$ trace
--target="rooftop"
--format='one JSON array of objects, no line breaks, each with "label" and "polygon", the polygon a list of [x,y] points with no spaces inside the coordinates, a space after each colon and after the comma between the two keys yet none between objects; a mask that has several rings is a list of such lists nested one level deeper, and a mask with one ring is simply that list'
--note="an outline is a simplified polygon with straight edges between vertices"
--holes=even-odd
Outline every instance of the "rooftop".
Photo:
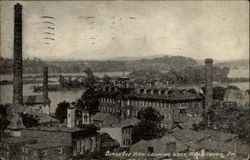
[{"label": "rooftop", "polygon": [[1,139],[1,142],[12,144],[23,143],[34,143],[38,141],[34,138],[32,137],[19,136],[21,137],[6,137]]},{"label": "rooftop", "polygon": [[110,116],[113,116],[109,113],[105,113],[99,112],[97,113],[92,117],[93,121],[103,121]]},{"label": "rooftop", "polygon": [[24,96],[23,99],[23,103],[27,105],[42,104],[50,104],[51,102],[52,101],[48,98],[46,98],[42,95],[32,95],[28,96]]},{"label": "rooftop", "polygon": [[[186,100],[190,100],[203,99],[204,97],[202,93],[197,89],[192,89],[194,90],[188,89],[172,89],[160,88],[162,89],[156,88],[148,88],[142,87],[144,88],[125,88],[127,89],[121,88],[117,88],[117,90],[116,91],[112,89],[109,92],[109,89],[106,89],[106,91],[100,90],[100,96],[114,98],[130,98],[141,99],[162,100],[169,101]],[[168,91],[168,94],[167,95],[163,94],[159,95],[158,92],[153,94],[149,93],[138,93],[137,89],[158,90],[163,90]]]},{"label": "rooftop", "polygon": [[64,127],[41,127],[43,126],[40,127],[26,128],[26,130],[38,130],[42,131],[57,132],[65,132],[70,133],[78,131],[85,130],[85,129],[78,128],[76,127],[72,128]]},{"label": "rooftop", "polygon": [[58,143],[46,141],[45,142],[41,142],[32,144],[30,144],[27,146],[28,148],[37,149],[43,149],[56,147],[69,146],[70,146],[70,144],[64,143],[63,142],[59,143],[58,141]]}]

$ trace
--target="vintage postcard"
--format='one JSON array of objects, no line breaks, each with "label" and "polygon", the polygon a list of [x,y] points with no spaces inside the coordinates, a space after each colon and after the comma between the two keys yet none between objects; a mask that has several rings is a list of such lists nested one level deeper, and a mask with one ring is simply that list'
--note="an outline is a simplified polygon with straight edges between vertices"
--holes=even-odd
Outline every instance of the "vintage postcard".
[{"label": "vintage postcard", "polygon": [[1,1],[0,22],[1,26],[0,91],[0,160],[6,160],[193,160],[249,160],[250,155],[249,76],[249,1],[112,1]]}]

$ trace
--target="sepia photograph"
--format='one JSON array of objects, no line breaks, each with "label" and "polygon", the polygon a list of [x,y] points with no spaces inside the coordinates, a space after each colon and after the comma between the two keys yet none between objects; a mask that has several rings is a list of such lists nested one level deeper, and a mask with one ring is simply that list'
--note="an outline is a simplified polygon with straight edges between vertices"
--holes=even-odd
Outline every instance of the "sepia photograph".
[{"label": "sepia photograph", "polygon": [[250,122],[249,55],[249,4],[248,0],[234,1],[202,1],[148,0],[44,1],[0,1],[0,160],[250,160]]}]

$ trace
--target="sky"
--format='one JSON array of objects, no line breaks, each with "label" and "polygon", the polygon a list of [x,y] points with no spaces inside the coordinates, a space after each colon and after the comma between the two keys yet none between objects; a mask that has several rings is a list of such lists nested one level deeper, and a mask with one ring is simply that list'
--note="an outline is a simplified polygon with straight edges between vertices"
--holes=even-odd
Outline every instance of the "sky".
[{"label": "sky", "polygon": [[[18,3],[23,4],[23,54],[24,58],[31,58],[36,57],[46,60],[72,60],[111,59],[119,57],[139,57],[159,55],[180,55],[202,60],[206,58],[211,58],[219,60],[223,60],[242,59],[249,58],[249,5],[248,1],[143,1],[58,1],[60,2],[52,1],[23,1]],[[1,1],[1,56],[6,57],[13,57],[13,25],[14,17],[13,6],[18,2],[12,1],[13,2]],[[54,18],[47,18],[43,16],[49,16]]]}]

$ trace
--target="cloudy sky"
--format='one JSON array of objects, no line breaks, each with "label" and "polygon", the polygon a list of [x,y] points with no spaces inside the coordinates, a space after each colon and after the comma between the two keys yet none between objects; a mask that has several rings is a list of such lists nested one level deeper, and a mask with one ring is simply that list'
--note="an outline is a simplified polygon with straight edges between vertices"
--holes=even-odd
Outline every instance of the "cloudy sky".
[{"label": "cloudy sky", "polygon": [[[239,59],[248,58],[249,54],[249,5],[248,1],[150,1],[95,1],[80,1],[72,2],[62,1],[58,2],[48,1],[38,2],[20,2],[23,6],[23,53],[24,57],[37,57],[48,60],[63,60],[72,59],[76,60],[97,59],[121,57],[132,57],[162,55],[182,55],[199,59],[203,59],[209,57],[220,60]],[[13,7],[16,2],[1,2],[1,54],[5,57],[12,57],[13,51]],[[50,15],[54,19],[41,17]]]}]

